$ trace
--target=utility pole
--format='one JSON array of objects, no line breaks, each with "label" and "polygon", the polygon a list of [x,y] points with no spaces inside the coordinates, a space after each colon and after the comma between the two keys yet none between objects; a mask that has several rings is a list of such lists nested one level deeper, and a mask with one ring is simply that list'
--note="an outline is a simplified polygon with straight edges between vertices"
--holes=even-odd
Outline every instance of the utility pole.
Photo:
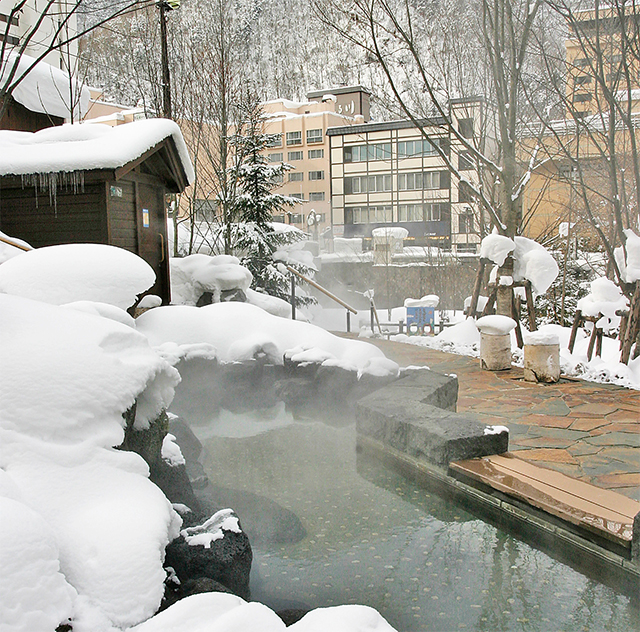
[{"label": "utility pole", "polygon": [[157,4],[160,12],[161,55],[162,75],[163,114],[163,118],[172,119],[172,114],[170,76],[168,51],[166,11],[177,9],[180,5],[180,0],[159,0]]}]

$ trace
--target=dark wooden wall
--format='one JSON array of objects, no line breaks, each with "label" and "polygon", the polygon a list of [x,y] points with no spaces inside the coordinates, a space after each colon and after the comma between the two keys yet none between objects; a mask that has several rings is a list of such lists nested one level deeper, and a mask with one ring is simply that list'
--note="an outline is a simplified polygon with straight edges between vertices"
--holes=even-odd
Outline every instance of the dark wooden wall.
[{"label": "dark wooden wall", "polygon": [[104,194],[104,183],[85,183],[84,192],[75,193],[71,190],[58,189],[54,200],[50,200],[49,192],[36,191],[34,185],[21,186],[15,179],[10,189],[0,180],[0,230],[8,235],[22,239],[36,247],[66,243],[108,243]]},{"label": "dark wooden wall", "polygon": [[35,132],[50,127],[64,124],[64,119],[59,117],[51,116],[41,113],[33,112],[22,105],[10,97],[10,103],[7,111],[0,121],[0,130],[7,130]]}]

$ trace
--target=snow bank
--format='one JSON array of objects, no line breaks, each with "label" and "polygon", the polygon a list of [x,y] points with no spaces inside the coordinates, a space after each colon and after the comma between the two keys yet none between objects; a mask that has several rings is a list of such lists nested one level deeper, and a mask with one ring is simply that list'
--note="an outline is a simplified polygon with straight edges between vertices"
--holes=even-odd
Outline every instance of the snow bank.
[{"label": "snow bank", "polygon": [[404,303],[404,307],[437,307],[439,303],[439,297],[436,295],[426,295],[419,299],[415,299],[409,298],[405,299]]},{"label": "snow bank", "polygon": [[150,266],[143,259],[128,251],[117,247],[99,244],[66,244],[35,249],[13,258],[0,265],[0,292],[16,295],[58,305],[80,301],[92,301],[110,304],[126,310],[137,301],[137,296],[153,285],[155,281],[155,274]]},{"label": "snow bank", "polygon": [[626,260],[624,255],[624,251],[622,247],[616,248],[614,253],[616,261],[620,270],[623,280],[630,284],[640,279],[640,237],[630,229],[626,229],[624,232],[627,239],[625,244],[626,252]]},{"label": "snow bank", "polygon": [[602,314],[596,325],[603,328],[606,332],[617,329],[620,324],[620,317],[615,314],[617,310],[627,309],[629,305],[628,299],[622,293],[619,287],[612,281],[604,277],[600,277],[590,283],[591,292],[577,302],[577,309],[581,310],[584,315],[594,317]]},{"label": "snow bank", "polygon": [[333,242],[334,254],[362,254],[363,250],[363,242],[362,238],[344,238],[334,237]]},{"label": "snow bank", "polygon": [[479,318],[475,323],[480,332],[491,335],[505,335],[510,333],[516,326],[516,321],[509,317],[501,315],[490,315]]},{"label": "snow bank", "polygon": [[309,323],[281,319],[247,303],[218,303],[199,308],[184,306],[161,307],[147,312],[136,319],[138,330],[147,336],[151,343],[174,362],[192,349],[193,345],[205,343],[209,348],[216,348],[218,360],[225,362],[242,361],[261,354],[266,355],[271,362],[282,364],[284,354],[291,349],[317,350],[323,353],[325,358],[349,368],[356,367],[360,373],[374,373],[397,374],[398,368],[394,362],[381,370],[381,359],[386,359],[381,351],[369,344],[361,341],[345,340]]},{"label": "snow bank", "polygon": [[[74,108],[74,119],[82,118],[88,110],[90,98],[90,91],[86,86],[82,86],[77,78],[72,78],[65,72],[42,61],[36,63],[36,59],[25,54],[18,56],[11,51],[7,56],[6,60],[0,63],[0,85],[5,85],[9,79],[9,75],[14,68],[17,60],[17,71],[14,76],[14,80],[20,78],[25,72],[29,72],[12,91],[11,96],[19,103],[32,112],[42,113],[61,118],[71,118],[71,109]],[[70,87],[73,93],[73,102],[71,102]]]},{"label": "snow bank", "polygon": [[180,130],[175,122],[165,119],[146,119],[118,126],[73,124],[47,128],[34,133],[30,132],[0,131],[0,175],[20,175],[36,173],[70,172],[97,169],[115,169],[135,160],[167,138],[172,138],[176,146],[182,166],[189,182],[193,182],[194,174],[188,151]]},{"label": "snow bank", "polygon": [[502,266],[508,255],[514,251],[516,247],[514,241],[509,238],[496,233],[492,233],[484,238],[481,243],[480,254],[480,258],[488,259],[498,266]]},{"label": "snow bank", "polygon": [[365,606],[349,605],[316,609],[308,613],[299,621],[287,628],[280,618],[271,610],[264,605],[254,602],[248,603],[239,597],[223,593],[204,593],[188,597],[178,602],[149,620],[127,631],[132,632],[231,632],[246,632],[256,630],[263,632],[283,632],[287,630],[298,632],[394,632],[394,630],[376,610]]},{"label": "snow bank", "polygon": [[[23,532],[25,548],[33,539],[33,554],[24,554],[5,537],[0,541],[3,563],[3,581],[12,586],[30,585],[37,594],[30,594],[14,630],[52,629],[69,616],[71,600],[75,631],[103,632],[113,624],[124,627],[141,621],[155,613],[163,594],[163,552],[167,543],[179,533],[180,520],[160,490],[148,480],[148,466],[138,454],[112,449],[123,440],[123,413],[138,400],[136,426],[142,428],[170,403],[179,375],[149,347],[148,341],[135,330],[114,320],[15,296],[0,294],[0,310],[4,322],[0,332],[0,446],[0,498],[11,498],[33,509],[41,518],[37,522],[26,509],[0,513],[2,532]],[[52,619],[63,617],[52,626],[29,625],[25,622],[40,620],[45,614]],[[70,588],[57,576],[58,566]],[[3,591],[3,607],[8,593]]]}]

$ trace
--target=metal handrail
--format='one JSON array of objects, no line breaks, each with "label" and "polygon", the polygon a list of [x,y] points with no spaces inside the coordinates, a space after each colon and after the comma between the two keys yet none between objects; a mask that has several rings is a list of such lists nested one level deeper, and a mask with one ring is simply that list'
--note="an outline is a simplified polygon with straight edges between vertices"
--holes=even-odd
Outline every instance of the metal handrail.
[{"label": "metal handrail", "polygon": [[296,270],[289,266],[284,264],[288,271],[294,274],[300,278],[313,287],[317,289],[336,302],[354,314],[357,314],[357,310],[346,303],[314,281],[310,279]]}]

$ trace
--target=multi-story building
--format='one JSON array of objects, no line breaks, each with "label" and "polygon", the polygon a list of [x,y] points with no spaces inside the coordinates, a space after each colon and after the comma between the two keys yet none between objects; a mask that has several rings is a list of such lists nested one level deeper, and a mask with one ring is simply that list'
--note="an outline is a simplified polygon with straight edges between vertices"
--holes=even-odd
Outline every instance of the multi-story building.
[{"label": "multi-story building", "polygon": [[21,47],[27,37],[29,41],[23,53],[35,58],[49,51],[42,61],[68,72],[74,72],[77,60],[78,46],[77,40],[66,43],[77,34],[76,1],[58,0],[54,3],[44,2],[39,3],[35,0],[27,0],[17,12],[13,10],[19,3],[15,0],[0,0],[0,42],[5,41],[9,47]]},{"label": "multi-story building", "polygon": [[[535,150],[540,165],[531,175],[523,196],[524,233],[529,237],[543,239],[558,235],[559,226],[563,235],[568,236],[567,227],[575,234],[590,240],[595,237],[592,222],[608,225],[617,198],[630,208],[638,204],[631,179],[637,159],[640,123],[640,67],[636,51],[640,17],[633,3],[616,2],[612,4],[575,12],[568,23],[569,36],[566,42],[566,70],[565,117],[532,131],[520,139],[524,163]],[[625,112],[626,120],[619,114]]]},{"label": "multi-story building", "polygon": [[[386,226],[399,226],[408,229],[410,244],[418,246],[437,246],[457,252],[476,252],[480,241],[477,209],[467,184],[453,177],[436,146],[447,156],[467,182],[477,182],[477,172],[470,156],[464,151],[441,118],[420,121],[428,138],[410,121],[402,120],[335,127],[328,129],[331,170],[331,221],[334,237],[360,237],[370,241],[373,229]],[[471,140],[479,134],[482,115],[482,99],[475,98],[451,101],[451,115],[464,137]]]},{"label": "multi-story building", "polygon": [[285,174],[283,182],[277,192],[300,200],[299,204],[274,217],[274,221],[281,221],[315,233],[323,230],[330,225],[331,211],[330,153],[327,130],[334,126],[348,127],[366,122],[369,117],[369,92],[361,86],[355,86],[308,93],[306,102],[293,102],[282,98],[264,103],[263,108],[266,117],[265,132],[276,135],[276,139],[265,153],[270,163],[288,163],[293,168]]}]

